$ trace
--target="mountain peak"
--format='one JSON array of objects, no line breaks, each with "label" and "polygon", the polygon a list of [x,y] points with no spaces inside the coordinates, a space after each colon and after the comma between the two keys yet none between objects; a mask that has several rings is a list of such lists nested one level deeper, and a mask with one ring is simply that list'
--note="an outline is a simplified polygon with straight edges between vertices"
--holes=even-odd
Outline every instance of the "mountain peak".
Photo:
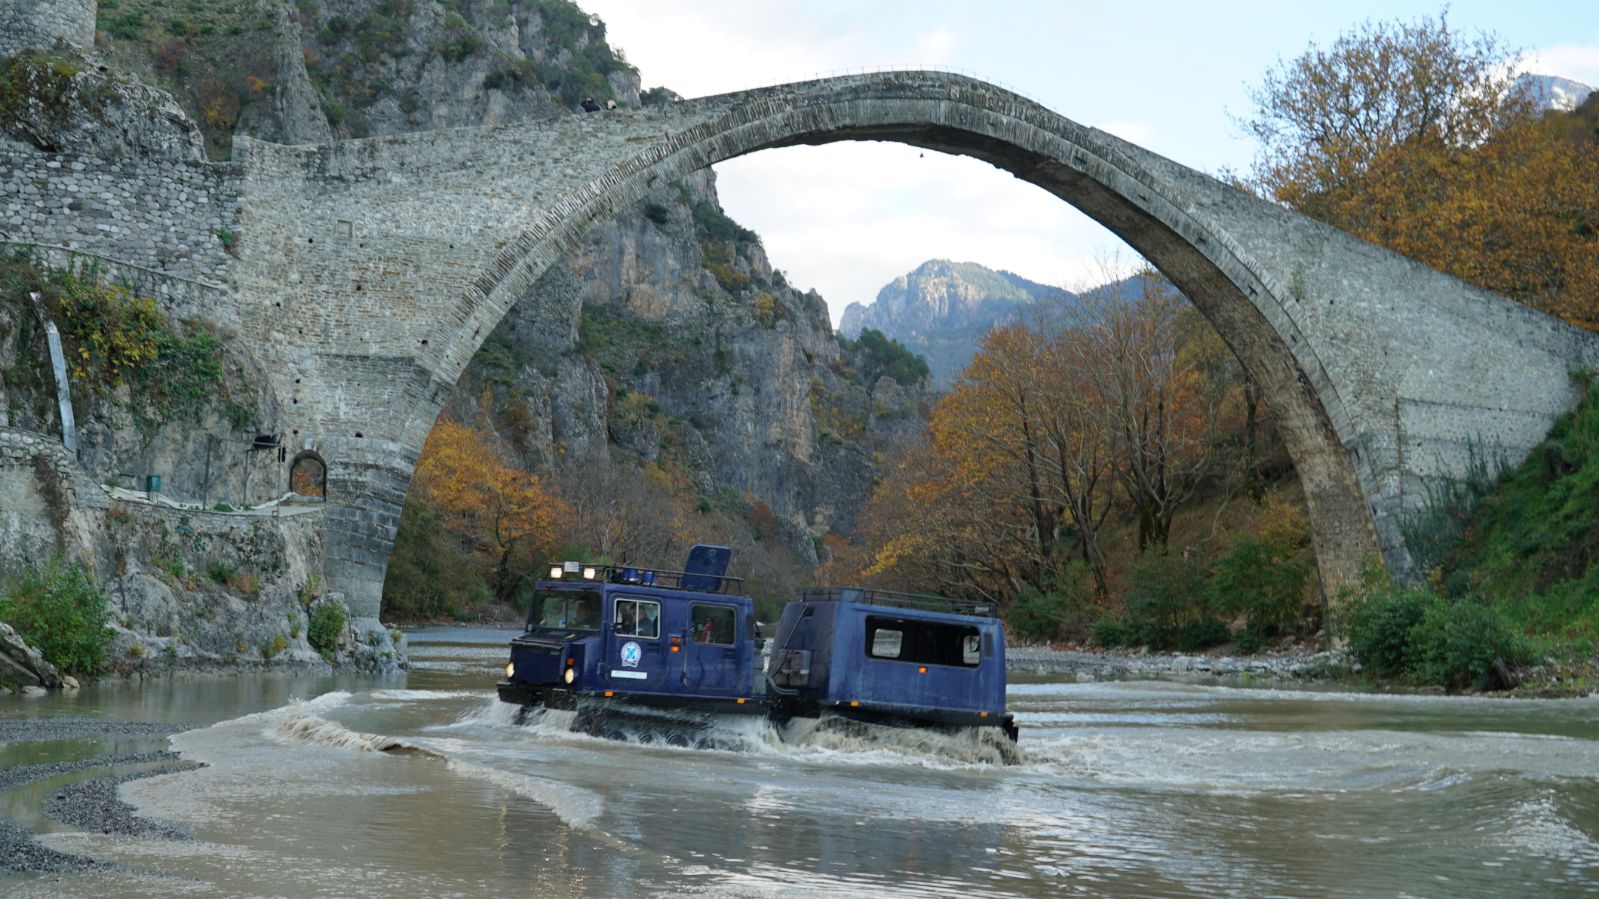
[{"label": "mountain peak", "polygon": [[1511,89],[1515,93],[1527,97],[1541,110],[1571,111],[1580,105],[1595,91],[1594,87],[1574,80],[1558,76],[1524,73],[1516,77]]},{"label": "mountain peak", "polygon": [[1025,309],[1037,303],[1068,300],[1072,295],[1061,289],[1042,285],[1010,272],[993,270],[977,263],[931,258],[883,287],[871,305],[849,304],[841,318],[839,333],[854,339],[864,327],[876,329],[927,358],[935,387],[946,388],[957,378],[976,350],[978,340],[994,324],[1017,320]]}]

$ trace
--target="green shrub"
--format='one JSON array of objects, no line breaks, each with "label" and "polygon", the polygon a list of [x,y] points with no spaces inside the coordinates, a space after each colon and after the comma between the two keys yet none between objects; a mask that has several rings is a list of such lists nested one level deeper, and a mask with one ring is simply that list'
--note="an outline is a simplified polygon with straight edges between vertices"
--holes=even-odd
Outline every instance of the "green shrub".
[{"label": "green shrub", "polygon": [[841,337],[838,342],[851,354],[851,362],[860,374],[861,383],[870,388],[882,375],[887,375],[903,386],[910,386],[928,378],[929,368],[925,359],[894,339],[875,329],[864,328],[853,342]]},{"label": "green shrub", "polygon": [[1209,593],[1211,610],[1225,618],[1245,618],[1245,630],[1262,638],[1293,629],[1303,610],[1306,586],[1311,576],[1310,566],[1292,558],[1292,549],[1278,542],[1246,537],[1238,542],[1212,566]]},{"label": "green shrub", "polygon": [[226,585],[238,570],[238,565],[222,560],[213,560],[207,564],[206,571],[207,578],[217,585]]},{"label": "green shrub", "polygon": [[347,612],[341,604],[331,601],[323,601],[311,611],[307,633],[307,639],[311,647],[326,658],[330,658],[337,646],[339,637],[347,622]]},{"label": "green shrub", "polygon": [[418,499],[408,498],[403,508],[383,589],[382,602],[383,617],[408,622],[458,617],[488,593],[482,573],[451,532],[440,524],[432,509]]},{"label": "green shrub", "polygon": [[1247,628],[1238,634],[1236,642],[1238,651],[1244,654],[1254,654],[1262,650],[1266,644],[1266,636],[1256,630]]},{"label": "green shrub", "polygon": [[1410,676],[1422,682],[1457,689],[1495,678],[1499,666],[1516,667],[1533,660],[1535,648],[1500,608],[1466,597],[1449,602],[1426,588],[1397,588],[1383,583],[1381,572],[1368,572],[1364,588],[1346,600],[1342,621],[1352,655],[1366,669],[1382,677]]},{"label": "green shrub", "polygon": [[1196,561],[1182,556],[1150,551],[1143,555],[1132,565],[1126,598],[1127,622],[1133,629],[1136,645],[1146,645],[1153,649],[1195,649],[1226,640],[1225,627],[1221,628],[1221,639],[1213,639],[1218,631],[1212,624],[1204,573]]},{"label": "green shrub", "polygon": [[265,660],[271,660],[286,649],[288,645],[288,640],[283,634],[277,634],[270,640],[263,644],[261,651],[262,655]]},{"label": "green shrub", "polygon": [[692,205],[692,216],[697,234],[708,241],[723,243],[747,243],[760,241],[758,235],[753,231],[740,225],[712,202],[701,200]]},{"label": "green shrub", "polygon": [[1105,617],[1094,623],[1089,631],[1093,644],[1106,648],[1122,648],[1138,645],[1139,629],[1125,618]]},{"label": "green shrub", "polygon": [[1227,625],[1213,617],[1207,616],[1178,628],[1172,635],[1169,644],[1160,648],[1173,649],[1184,652],[1198,651],[1227,642],[1231,636]]},{"label": "green shrub", "polygon": [[1071,564],[1062,575],[1047,582],[1042,589],[1029,585],[1024,586],[1011,603],[1005,614],[1006,622],[1012,632],[1022,639],[1046,642],[1079,636],[1085,631],[1085,617],[1092,606],[1092,589],[1089,583],[1087,566],[1082,562]]},{"label": "green shrub", "polygon": [[1436,599],[1427,606],[1424,617],[1411,632],[1415,675],[1420,681],[1455,689],[1493,679],[1497,665],[1518,666],[1534,658],[1533,648],[1525,636],[1517,632],[1499,609],[1470,599],[1451,603]]},{"label": "green shrub", "polygon": [[670,213],[667,207],[662,204],[654,202],[648,202],[644,208],[644,214],[647,219],[658,225],[663,225],[667,224],[670,218]]},{"label": "green shrub", "polygon": [[69,565],[56,560],[43,567],[29,567],[0,594],[0,620],[11,624],[23,639],[38,649],[45,659],[64,671],[82,674],[94,674],[102,669],[114,633],[107,627],[110,617],[105,594],[96,587],[81,565]]},{"label": "green shrub", "polygon": [[[1346,599],[1341,621],[1349,642],[1349,651],[1366,670],[1383,677],[1397,676],[1411,669],[1414,662],[1411,633],[1424,619],[1429,605],[1437,600],[1428,590],[1415,588],[1403,589],[1373,583],[1369,572],[1367,584],[1358,594]],[[1379,572],[1375,576],[1386,579],[1386,575]]]}]

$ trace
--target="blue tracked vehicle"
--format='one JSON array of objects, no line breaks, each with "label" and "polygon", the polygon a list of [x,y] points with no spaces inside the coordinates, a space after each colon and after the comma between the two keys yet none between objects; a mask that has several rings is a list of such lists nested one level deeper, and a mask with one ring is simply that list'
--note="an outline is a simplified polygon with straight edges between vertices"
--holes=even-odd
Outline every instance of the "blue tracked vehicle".
[{"label": "blue tracked vehicle", "polygon": [[562,563],[536,584],[524,633],[513,639],[505,680],[498,684],[499,699],[523,708],[576,709],[578,727],[602,735],[616,732],[610,723],[620,719],[659,724],[668,713],[661,737],[677,744],[695,741],[682,730],[709,714],[765,715],[781,725],[794,718],[827,716],[883,724],[944,728],[998,726],[1014,742],[1018,731],[1005,709],[1004,632],[990,605],[856,588],[804,590],[784,610],[767,663],[752,604],[739,579],[725,575],[730,553],[725,547],[695,546],[682,572],[626,566]]}]

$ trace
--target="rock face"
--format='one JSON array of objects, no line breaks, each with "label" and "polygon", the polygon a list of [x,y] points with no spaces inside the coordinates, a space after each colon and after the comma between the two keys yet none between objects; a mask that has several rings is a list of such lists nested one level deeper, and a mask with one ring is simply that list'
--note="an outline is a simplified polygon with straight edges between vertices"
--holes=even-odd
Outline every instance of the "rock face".
[{"label": "rock face", "polygon": [[113,73],[71,57],[50,56],[31,50],[0,61],[9,84],[0,97],[0,141],[28,144],[46,152],[78,154],[111,160],[129,155],[182,162],[204,159],[201,131],[169,95],[126,75]]},{"label": "rock face", "polygon": [[0,682],[7,682],[26,687],[56,688],[63,685],[63,680],[57,669],[43,658],[39,652],[24,642],[8,624],[0,623]]},{"label": "rock face", "polygon": [[935,388],[948,388],[975,355],[982,336],[994,325],[1021,319],[1037,307],[1061,307],[1073,302],[1073,295],[1064,290],[1039,284],[1009,272],[995,271],[977,264],[934,259],[883,287],[871,305],[849,304],[840,322],[840,333],[852,338],[868,327],[897,340],[927,359]]},{"label": "rock face", "polygon": [[[624,464],[660,464],[686,471],[703,497],[730,490],[770,505],[779,518],[793,526],[792,543],[814,561],[809,536],[850,529],[874,478],[873,451],[921,421],[922,392],[885,379],[876,385],[859,384],[829,326],[823,300],[785,284],[755,240],[707,241],[702,217],[715,208],[714,175],[702,171],[683,186],[590,231],[578,253],[550,271],[502,323],[467,370],[469,382],[479,386],[504,377],[510,363],[534,425],[524,439],[531,459],[579,469],[615,451]],[[475,401],[477,389],[462,391],[462,401]]]}]

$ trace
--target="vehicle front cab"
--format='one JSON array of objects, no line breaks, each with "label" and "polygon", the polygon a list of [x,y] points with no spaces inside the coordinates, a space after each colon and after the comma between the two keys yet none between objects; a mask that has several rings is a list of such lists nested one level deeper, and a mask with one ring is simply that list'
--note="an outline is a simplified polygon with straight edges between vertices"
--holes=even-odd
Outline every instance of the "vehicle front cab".
[{"label": "vehicle front cab", "polygon": [[[498,684],[500,699],[524,705],[550,703],[553,691],[569,692],[591,681],[592,660],[598,655],[603,639],[604,584],[596,580],[598,569],[588,565],[589,578],[577,577],[570,581],[542,580],[536,584],[523,633],[512,640],[510,661],[506,669],[506,680]],[[557,575],[564,572],[558,568],[551,572]]]},{"label": "vehicle front cab", "polygon": [[701,571],[672,572],[640,568],[566,563],[552,568],[550,578],[536,583],[524,632],[512,640],[506,679],[497,686],[501,700],[521,705],[572,708],[583,697],[668,708],[755,713],[762,710],[760,701],[764,680],[756,678],[757,644],[753,602],[742,594],[739,580]]}]

